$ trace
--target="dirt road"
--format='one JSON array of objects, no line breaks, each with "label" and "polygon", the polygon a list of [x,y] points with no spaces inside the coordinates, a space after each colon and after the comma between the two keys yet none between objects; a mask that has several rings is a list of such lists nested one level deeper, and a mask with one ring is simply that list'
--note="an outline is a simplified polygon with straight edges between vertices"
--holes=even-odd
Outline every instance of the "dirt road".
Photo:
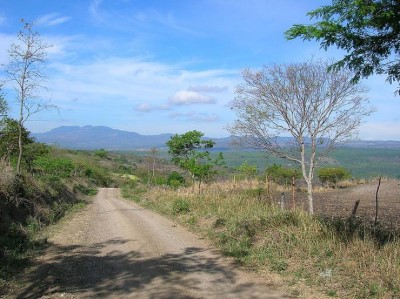
[{"label": "dirt road", "polygon": [[220,298],[292,298],[289,296],[275,293],[268,288],[265,283],[251,274],[240,271],[234,264],[222,257],[195,236],[168,220],[131,202],[121,199],[118,189],[101,189],[93,202],[84,210],[78,213],[54,236],[49,239],[50,245],[45,254],[36,261],[34,266],[23,278],[23,287],[13,296],[19,298]]}]

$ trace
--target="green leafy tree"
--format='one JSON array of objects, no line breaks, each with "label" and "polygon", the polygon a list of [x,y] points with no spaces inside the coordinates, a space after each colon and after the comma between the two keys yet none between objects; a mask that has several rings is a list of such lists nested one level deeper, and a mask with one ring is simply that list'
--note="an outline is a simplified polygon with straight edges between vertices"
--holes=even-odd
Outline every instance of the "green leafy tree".
[{"label": "green leafy tree", "polygon": [[211,140],[204,140],[201,138],[205,135],[201,132],[194,130],[180,135],[178,134],[172,136],[170,140],[166,143],[169,149],[169,153],[172,157],[172,162],[190,173],[193,179],[199,181],[199,190],[202,181],[207,180],[215,173],[214,167],[223,164],[223,157],[221,152],[214,161],[210,156],[210,152],[208,150],[212,148],[215,144],[215,142]]},{"label": "green leafy tree", "polygon": [[29,132],[23,126],[21,131],[23,135],[20,135],[20,131],[18,121],[10,118],[5,118],[5,119],[1,128],[0,137],[0,157],[4,157],[8,159],[17,159],[19,150],[19,140],[20,136],[25,147],[26,146],[34,142],[32,138],[29,137]]},{"label": "green leafy tree", "polygon": [[335,187],[337,183],[341,181],[350,177],[350,174],[345,168],[341,167],[326,167],[324,168],[320,168],[317,173],[317,175],[322,184],[329,184]]},{"label": "green leafy tree", "polygon": [[50,152],[51,151],[51,147],[45,144],[36,142],[31,142],[33,143],[28,143],[24,145],[23,160],[25,163],[28,171],[30,172],[34,172],[34,163],[35,159],[39,159],[38,158],[47,156]]},{"label": "green leafy tree", "polygon": [[[333,0],[331,5],[323,6],[307,14],[312,19],[316,18],[321,20],[311,25],[296,24],[286,31],[286,37],[291,40],[300,36],[304,40],[317,40],[323,49],[327,50],[330,46],[334,46],[347,52],[343,59],[331,65],[329,69],[339,69],[346,67],[355,72],[353,81],[357,82],[363,77],[367,77],[375,73],[380,74],[386,74],[388,82],[400,81],[400,0]],[[400,95],[400,86],[396,92]]]}]

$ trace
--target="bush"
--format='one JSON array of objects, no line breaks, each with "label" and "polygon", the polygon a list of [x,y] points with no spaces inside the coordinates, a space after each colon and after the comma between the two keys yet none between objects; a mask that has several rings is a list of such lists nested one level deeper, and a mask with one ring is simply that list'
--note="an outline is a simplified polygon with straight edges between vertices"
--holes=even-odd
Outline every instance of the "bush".
[{"label": "bush", "polygon": [[106,150],[102,149],[98,150],[97,149],[94,153],[94,155],[100,158],[107,158],[108,153],[107,152]]},{"label": "bush", "polygon": [[275,183],[282,185],[287,185],[291,183],[293,177],[296,179],[300,178],[300,172],[296,169],[282,167],[281,165],[273,164],[275,165],[269,167],[266,169],[266,173],[270,179],[271,178]]},{"label": "bush", "polygon": [[179,214],[184,214],[190,212],[189,202],[183,199],[176,199],[172,204],[172,211],[174,215]]},{"label": "bush", "polygon": [[62,177],[70,177],[74,169],[74,165],[73,165],[72,161],[66,158],[58,158],[46,156],[36,158],[33,163],[35,171],[44,174],[54,175]]},{"label": "bush", "polygon": [[350,177],[350,174],[345,168],[341,167],[328,167],[324,168],[320,168],[317,173],[317,175],[322,184],[328,184],[333,186],[334,188],[338,182],[348,178]]},{"label": "bush", "polygon": [[176,171],[172,171],[174,172],[170,173],[167,179],[167,185],[171,187],[176,188],[185,184],[185,180],[183,176],[177,172]]},{"label": "bush", "polygon": [[236,170],[237,170],[245,175],[249,178],[250,178],[254,177],[257,173],[257,166],[253,164],[251,165],[246,161],[236,168]]}]

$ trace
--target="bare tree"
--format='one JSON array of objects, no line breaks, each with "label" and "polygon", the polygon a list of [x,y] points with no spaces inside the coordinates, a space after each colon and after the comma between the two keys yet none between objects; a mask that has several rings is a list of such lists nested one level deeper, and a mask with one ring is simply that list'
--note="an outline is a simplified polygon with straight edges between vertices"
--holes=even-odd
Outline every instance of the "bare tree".
[{"label": "bare tree", "polygon": [[[372,113],[374,109],[369,106],[365,94],[367,90],[360,85],[351,83],[352,74],[346,70],[342,70],[335,72],[327,72],[328,63],[321,61],[308,61],[303,63],[282,65],[266,66],[260,71],[244,70],[243,75],[244,83],[238,86],[232,108],[238,117],[228,129],[231,133],[242,137],[243,141],[256,148],[263,149],[277,156],[300,164],[303,177],[307,185],[308,206],[309,212],[313,214],[313,181],[314,171],[319,159],[329,151],[337,143],[347,141],[355,137],[362,118]],[[288,136],[293,138],[278,138],[278,136]]]},{"label": "bare tree", "polygon": [[17,36],[17,42],[13,43],[8,50],[9,58],[9,62],[5,69],[8,81],[12,83],[15,90],[19,109],[18,114],[19,140],[18,138],[19,148],[19,153],[17,163],[17,173],[20,174],[21,170],[21,163],[23,151],[23,126],[27,119],[34,114],[47,109],[54,107],[40,97],[40,90],[44,88],[43,83],[46,79],[44,71],[46,63],[47,51],[51,46],[43,41],[38,33],[33,28],[35,23],[28,23],[21,19],[22,29]]}]

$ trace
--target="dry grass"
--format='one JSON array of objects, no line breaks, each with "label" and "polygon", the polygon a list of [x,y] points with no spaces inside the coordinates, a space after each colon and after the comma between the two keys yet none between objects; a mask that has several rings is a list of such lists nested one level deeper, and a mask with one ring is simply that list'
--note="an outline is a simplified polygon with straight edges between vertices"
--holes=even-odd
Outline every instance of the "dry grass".
[{"label": "dry grass", "polygon": [[[193,193],[192,188],[182,188],[175,191],[164,187],[153,187],[141,196],[140,203],[175,218],[178,221],[210,239],[225,254],[262,273],[273,271],[281,276],[285,282],[287,290],[293,294],[309,298],[310,294],[301,287],[306,285],[320,292],[321,296],[344,298],[400,298],[400,244],[398,240],[379,245],[365,233],[362,239],[356,235],[342,234],[333,225],[329,225],[315,217],[311,217],[301,210],[290,211],[282,210],[271,202],[265,192],[260,197],[260,185],[257,181],[239,182],[227,182],[210,184],[204,187],[201,194]],[[189,208],[179,213],[173,212],[173,208],[178,200],[187,202]],[[274,189],[270,194],[276,194],[278,190]]]}]

